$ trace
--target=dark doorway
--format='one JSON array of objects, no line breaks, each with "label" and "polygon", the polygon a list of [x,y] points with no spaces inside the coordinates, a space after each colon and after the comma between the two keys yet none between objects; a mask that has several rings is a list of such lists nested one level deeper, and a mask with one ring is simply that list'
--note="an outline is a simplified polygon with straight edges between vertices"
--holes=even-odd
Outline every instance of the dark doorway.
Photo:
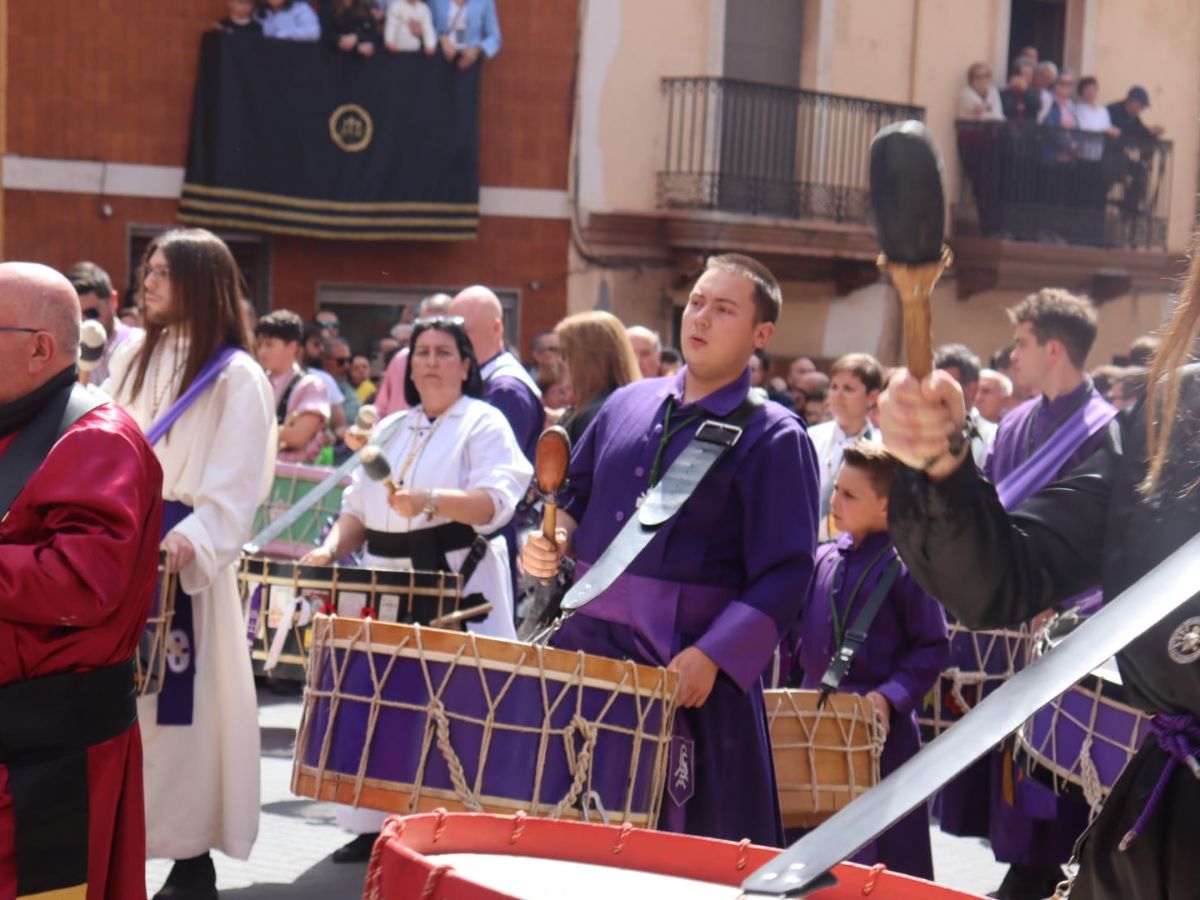
[{"label": "dark doorway", "polygon": [[1067,14],[1067,0],[1011,0],[1009,61],[1015,59],[1022,49],[1028,46],[1036,47],[1040,61],[1049,60],[1062,67],[1064,56]]}]

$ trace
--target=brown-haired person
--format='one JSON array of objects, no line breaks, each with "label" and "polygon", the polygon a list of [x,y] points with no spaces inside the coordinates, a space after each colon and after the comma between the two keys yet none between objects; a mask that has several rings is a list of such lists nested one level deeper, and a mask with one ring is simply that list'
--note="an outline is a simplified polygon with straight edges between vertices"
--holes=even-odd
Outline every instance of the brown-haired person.
[{"label": "brown-haired person", "polygon": [[85,900],[145,897],[145,834],[142,792],[142,753],[138,730],[133,661],[151,604],[157,572],[162,472],[149,444],[131,417],[78,385],[80,306],[74,288],[61,274],[35,263],[2,263],[0,271],[0,897],[67,897]]},{"label": "brown-haired person", "polygon": [[608,397],[615,390],[641,378],[638,361],[624,326],[613,314],[602,311],[589,311],[570,316],[560,322],[555,329],[561,354],[569,372],[573,404],[559,423],[568,432],[573,446],[577,443]]},{"label": "brown-haired person", "polygon": [[[677,376],[637,380],[611,394],[573,451],[556,544],[535,533],[523,547],[525,570],[536,578],[554,578],[566,551],[575,553],[578,588],[586,594],[585,566],[603,574],[598,562],[613,544],[644,536],[641,523],[659,509],[653,537],[607,586],[563,624],[551,640],[557,647],[669,667],[680,674],[679,705],[667,769],[672,772],[660,824],[669,830],[778,846],[783,837],[760,680],[781,638],[797,617],[812,569],[816,530],[816,469],[811,444],[794,414],[751,393],[747,359],[771,338],[783,303],[778,283],[766,267],[751,258],[731,254],[711,258],[690,293],[680,322],[686,366]],[[709,445],[714,434],[731,436],[730,425],[740,428],[738,441],[716,462],[675,512],[641,501],[695,439]]]},{"label": "brown-haired person", "polygon": [[[1200,440],[1200,372],[1189,362],[1200,325],[1200,258],[1195,257],[1180,300],[1150,373],[1146,401],[1108,424],[1096,453],[1021,503],[1005,507],[990,482],[981,477],[957,435],[966,415],[960,389],[946,373],[935,372],[921,383],[906,372],[896,378],[880,402],[885,446],[904,462],[891,494],[889,524],[900,553],[918,581],[969,627],[1003,627],[1025,622],[1099,582],[1105,602],[1117,596],[1200,530],[1200,459],[1194,451]],[[1189,768],[1199,750],[1200,681],[1195,652],[1200,597],[1194,597],[1117,654],[1128,703],[1154,714],[1152,733],[1126,768],[1078,846],[1079,874],[1070,893],[1072,900],[1191,900],[1200,881],[1200,857],[1194,851],[1194,836],[1200,820],[1200,784]]]},{"label": "brown-haired person", "polygon": [[841,464],[843,448],[859,440],[879,442],[878,429],[871,424],[870,415],[883,385],[884,369],[875,358],[866,353],[853,353],[840,357],[831,368],[828,392],[830,419],[809,428],[809,435],[817,455],[820,481],[820,540],[828,540],[832,535],[829,518],[835,476]]},{"label": "brown-haired person", "polygon": [[368,57],[373,56],[381,40],[380,28],[371,3],[367,0],[329,0],[321,6],[328,11],[322,16],[322,36],[327,45],[336,50]]},{"label": "brown-haired person", "polygon": [[259,737],[255,694],[235,573],[241,547],[250,534],[256,508],[268,493],[273,472],[276,440],[275,404],[269,382],[253,355],[238,299],[240,275],[230,251],[220,239],[204,229],[180,229],[158,236],[149,245],[141,268],[146,332],[128,339],[113,360],[105,390],[147,431],[163,469],[164,544],[168,566],[179,573],[180,592],[171,638],[180,651],[159,694],[139,701],[144,744],[148,857],[177,860],[159,898],[215,898],[215,870],[208,851],[214,847],[235,858],[247,859],[257,833],[259,806]]}]

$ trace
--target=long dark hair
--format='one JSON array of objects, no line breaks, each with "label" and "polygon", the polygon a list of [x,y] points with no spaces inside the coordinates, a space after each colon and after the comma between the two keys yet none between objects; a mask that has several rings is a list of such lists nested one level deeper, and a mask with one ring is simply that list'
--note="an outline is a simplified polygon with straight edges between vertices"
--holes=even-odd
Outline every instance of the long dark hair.
[{"label": "long dark hair", "polygon": [[[166,258],[169,271],[172,302],[180,313],[189,339],[187,359],[179,394],[187,390],[207,361],[224,345],[250,351],[251,343],[239,302],[242,279],[236,263],[225,242],[205,229],[174,229],[157,236],[146,248],[136,281],[140,285],[143,280],[143,273],[155,251],[161,251]],[[126,372],[121,386],[122,391],[131,373],[134,377],[131,395],[136,397],[143,389],[150,361],[165,331],[165,326],[146,321],[146,339],[133,366]]]},{"label": "long dark hair", "polygon": [[461,358],[467,360],[469,364],[468,374],[462,385],[463,395],[478,398],[483,396],[483,383],[479,364],[460,317],[432,317],[416,320],[410,339],[408,364],[406,368],[404,385],[405,399],[410,406],[416,406],[421,402],[419,393],[412,378],[412,360],[418,338],[427,331],[435,330],[453,336]]}]

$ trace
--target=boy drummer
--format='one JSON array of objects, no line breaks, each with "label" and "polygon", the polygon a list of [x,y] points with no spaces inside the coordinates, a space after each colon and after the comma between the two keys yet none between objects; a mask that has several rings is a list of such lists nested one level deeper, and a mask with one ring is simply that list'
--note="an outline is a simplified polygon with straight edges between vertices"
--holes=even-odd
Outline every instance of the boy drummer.
[{"label": "boy drummer", "polygon": [[[669,667],[680,674],[679,704],[662,825],[673,831],[776,845],[783,839],[760,681],[782,634],[796,618],[811,571],[816,538],[817,476],[813,448],[799,421],[785,409],[769,402],[759,405],[744,423],[742,435],[615,582],[565,623],[554,639],[556,646]],[[565,552],[574,552],[580,570],[595,563],[639,507],[639,498],[657,483],[706,420],[724,420],[745,409],[750,387],[747,360],[772,337],[783,301],[777,281],[763,265],[747,256],[728,255],[711,258],[692,291],[682,317],[682,345],[686,366],[678,375],[636,382],[614,392],[573,452],[557,545],[535,534],[523,547],[524,568],[536,577],[553,577]]]}]

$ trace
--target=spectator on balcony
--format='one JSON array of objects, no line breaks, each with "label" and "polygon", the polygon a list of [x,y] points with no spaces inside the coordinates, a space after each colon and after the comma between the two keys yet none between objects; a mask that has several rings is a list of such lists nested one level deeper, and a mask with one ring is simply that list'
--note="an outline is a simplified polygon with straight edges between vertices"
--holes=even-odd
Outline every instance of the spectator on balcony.
[{"label": "spectator on balcony", "polygon": [[[1075,105],[1075,113],[1078,130],[1115,137],[1121,133],[1114,128],[1108,108],[1096,102],[1099,91],[1097,78],[1087,75],[1078,82],[1078,99]],[[1104,143],[1102,137],[1080,141],[1079,158],[1085,160],[1098,161],[1102,158]]]},{"label": "spectator on balcony", "polygon": [[481,55],[491,60],[501,49],[501,33],[494,0],[433,0],[431,7],[434,23],[443,53],[447,61],[456,61],[460,69],[466,69],[474,65]]},{"label": "spectator on balcony", "polygon": [[1032,88],[1034,65],[1028,59],[1019,58],[1010,65],[1008,84],[1006,88],[999,92],[1003,114],[1007,120],[1021,122],[1036,121],[1040,108],[1040,93]]},{"label": "spectator on balcony", "polygon": [[967,73],[967,82],[960,96],[956,117],[960,120],[983,121],[1002,121],[1005,117],[998,88],[992,82],[992,75],[990,67],[984,63],[977,62],[970,66]]},{"label": "spectator on balcony", "polygon": [[437,36],[429,6],[421,0],[394,0],[387,9],[386,20],[384,28],[384,42],[387,49],[392,52],[418,52],[423,49],[426,55],[433,55],[436,51],[438,43]]},{"label": "spectator on balcony", "polygon": [[1037,121],[1042,124],[1052,108],[1054,101],[1052,90],[1059,78],[1059,71],[1055,63],[1047,60],[1038,63],[1035,68],[1032,87],[1038,92],[1039,100],[1039,112]]},{"label": "spectator on balcony", "polygon": [[1036,66],[1039,59],[1039,50],[1034,46],[1028,45],[1023,47],[1018,55],[1021,58],[1026,58],[1031,61],[1032,65]]},{"label": "spectator on balcony", "polygon": [[326,44],[332,48],[347,53],[356,53],[365,58],[373,56],[380,41],[380,27],[373,14],[371,0],[333,0],[332,4],[324,9],[322,20],[322,33]]},{"label": "spectator on balcony", "polygon": [[1150,107],[1150,101],[1148,93],[1144,87],[1135,86],[1130,88],[1124,101],[1113,103],[1107,107],[1111,119],[1111,123],[1123,137],[1129,138],[1153,140],[1161,136],[1165,129],[1161,126],[1146,126],[1141,119],[1142,112]]},{"label": "spectator on balcony", "polygon": [[254,19],[255,4],[254,0],[228,0],[228,15],[216,23],[220,29],[229,33],[252,33],[261,35],[263,31],[261,24]]},{"label": "spectator on balcony", "polygon": [[[1078,127],[1073,96],[1076,83],[1074,74],[1069,70],[1063,70],[1055,82],[1051,91],[1049,107],[1042,112],[1041,119],[1044,126],[1062,129],[1066,132],[1074,132]],[[1074,134],[1061,133],[1048,136],[1043,148],[1043,162],[1069,163],[1076,158],[1077,142]]]},{"label": "spectator on balcony", "polygon": [[269,38],[288,40],[314,42],[321,38],[321,27],[319,19],[311,6],[303,0],[266,0],[256,17],[262,28],[263,34]]}]

